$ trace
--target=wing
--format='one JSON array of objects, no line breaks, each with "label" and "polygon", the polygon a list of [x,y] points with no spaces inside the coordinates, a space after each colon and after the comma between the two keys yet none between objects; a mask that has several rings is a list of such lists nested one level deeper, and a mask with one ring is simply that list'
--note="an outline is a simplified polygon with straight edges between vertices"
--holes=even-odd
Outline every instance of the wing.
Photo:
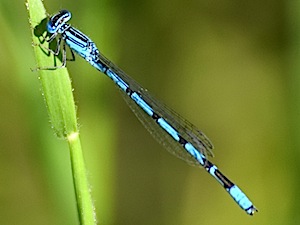
[{"label": "wing", "polygon": [[[213,156],[212,150],[213,146],[211,142],[202,131],[197,128],[191,123],[169,108],[164,104],[155,99],[152,95],[134,80],[116,66],[102,55],[100,55],[101,61],[103,62],[115,73],[124,81],[127,83],[132,91],[136,92],[152,107],[153,111],[166,120],[184,139],[192,144],[203,154],[207,156]],[[146,113],[125,93],[121,91],[123,98],[137,117],[154,138],[166,148],[169,152],[178,157],[193,165],[199,165],[199,163],[184,149],[180,143],[175,140],[164,130],[157,124],[155,120]]]}]

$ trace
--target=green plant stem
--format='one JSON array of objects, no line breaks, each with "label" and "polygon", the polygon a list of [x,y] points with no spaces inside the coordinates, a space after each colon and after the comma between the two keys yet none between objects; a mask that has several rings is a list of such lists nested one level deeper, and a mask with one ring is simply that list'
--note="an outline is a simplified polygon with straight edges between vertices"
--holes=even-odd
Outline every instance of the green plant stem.
[{"label": "green plant stem", "polygon": [[[96,224],[96,219],[93,203],[90,192],[90,188],[87,177],[84,160],[81,147],[78,127],[76,113],[76,108],[73,96],[71,82],[66,68],[59,68],[61,69],[47,70],[39,70],[39,78],[42,88],[42,92],[45,100],[52,127],[57,137],[65,139],[68,143],[70,150],[70,154],[73,178],[80,224],[85,225],[91,225]],[[32,30],[32,35],[34,46],[34,50],[38,68],[53,67],[54,60],[54,56],[48,56],[38,44],[40,44],[41,36],[46,34],[45,28],[46,22],[46,12],[41,0],[27,0],[26,5],[29,13],[29,17]]]},{"label": "green plant stem", "polygon": [[73,179],[75,188],[77,203],[78,211],[81,224],[95,224],[96,222],[94,208],[92,202],[89,186],[88,180],[87,180],[85,167],[83,157],[81,150],[81,145],[79,135],[78,133],[73,133],[68,136],[68,142],[70,151],[72,166]]}]

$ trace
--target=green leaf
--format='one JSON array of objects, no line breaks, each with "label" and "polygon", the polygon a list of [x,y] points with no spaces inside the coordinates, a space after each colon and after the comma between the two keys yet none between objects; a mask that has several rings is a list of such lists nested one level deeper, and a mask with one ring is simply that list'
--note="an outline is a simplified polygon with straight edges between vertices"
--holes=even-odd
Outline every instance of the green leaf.
[{"label": "green leaf", "polygon": [[[66,68],[56,68],[58,69],[47,70],[39,69],[39,79],[41,83],[42,91],[48,111],[52,128],[57,136],[64,139],[68,142],[72,167],[73,178],[76,196],[79,219],[81,224],[91,225],[96,223],[94,208],[90,192],[90,188],[87,177],[80,141],[76,113],[76,108],[73,96],[71,82]],[[32,31],[33,45],[38,68],[45,68],[54,67],[58,57],[54,57],[52,54],[48,54],[48,50],[44,50],[49,46],[41,47],[40,44],[46,44],[44,38],[47,33],[45,29],[46,27],[47,19],[46,12],[41,0],[27,0],[26,4],[29,14],[29,19]],[[58,66],[60,65],[58,61]]]}]

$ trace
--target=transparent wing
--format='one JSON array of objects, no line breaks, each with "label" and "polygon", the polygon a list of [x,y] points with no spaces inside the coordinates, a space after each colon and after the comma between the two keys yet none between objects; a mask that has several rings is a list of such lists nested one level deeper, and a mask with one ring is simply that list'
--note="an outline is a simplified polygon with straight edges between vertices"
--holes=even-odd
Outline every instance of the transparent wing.
[{"label": "transparent wing", "polygon": [[[115,73],[129,85],[131,90],[139,93],[142,97],[152,108],[157,114],[165,119],[169,124],[173,126],[184,139],[191,143],[204,155],[213,156],[212,149],[213,149],[213,145],[206,135],[185,119],[162,103],[157,100],[146,90],[134,80],[116,66],[102,55],[100,55],[101,61],[104,63]],[[200,165],[187,151],[186,152],[180,143],[175,140],[167,133],[147,114],[125,93],[121,91],[123,97],[126,102],[137,117],[154,138],[166,148],[169,152],[178,157],[193,165]]]}]

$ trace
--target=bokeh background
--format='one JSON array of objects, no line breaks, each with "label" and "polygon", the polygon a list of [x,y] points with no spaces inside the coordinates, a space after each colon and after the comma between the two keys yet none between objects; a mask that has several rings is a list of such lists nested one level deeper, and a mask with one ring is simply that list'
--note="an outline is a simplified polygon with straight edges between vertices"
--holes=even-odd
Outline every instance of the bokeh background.
[{"label": "bokeh background", "polygon": [[[83,149],[99,224],[112,225],[141,224],[145,225],[226,224],[286,225],[300,223],[299,204],[300,95],[300,1],[242,0],[153,0],[149,1],[119,0],[59,0],[43,1],[50,14],[65,8],[73,13],[72,24],[90,36],[105,55],[150,91],[155,96],[193,123],[207,134],[214,143],[216,156],[213,160],[225,174],[244,190],[261,212],[251,218],[240,210],[220,185],[203,170],[189,165],[168,153],[152,138],[123,101],[113,83],[80,58],[67,64],[73,83],[78,112]],[[70,225],[78,224],[67,143],[62,140],[58,140],[53,133],[41,92],[37,73],[30,70],[36,66],[32,46],[27,13],[24,1],[0,0],[0,7],[0,170],[0,224],[9,225],[17,224]]]}]

